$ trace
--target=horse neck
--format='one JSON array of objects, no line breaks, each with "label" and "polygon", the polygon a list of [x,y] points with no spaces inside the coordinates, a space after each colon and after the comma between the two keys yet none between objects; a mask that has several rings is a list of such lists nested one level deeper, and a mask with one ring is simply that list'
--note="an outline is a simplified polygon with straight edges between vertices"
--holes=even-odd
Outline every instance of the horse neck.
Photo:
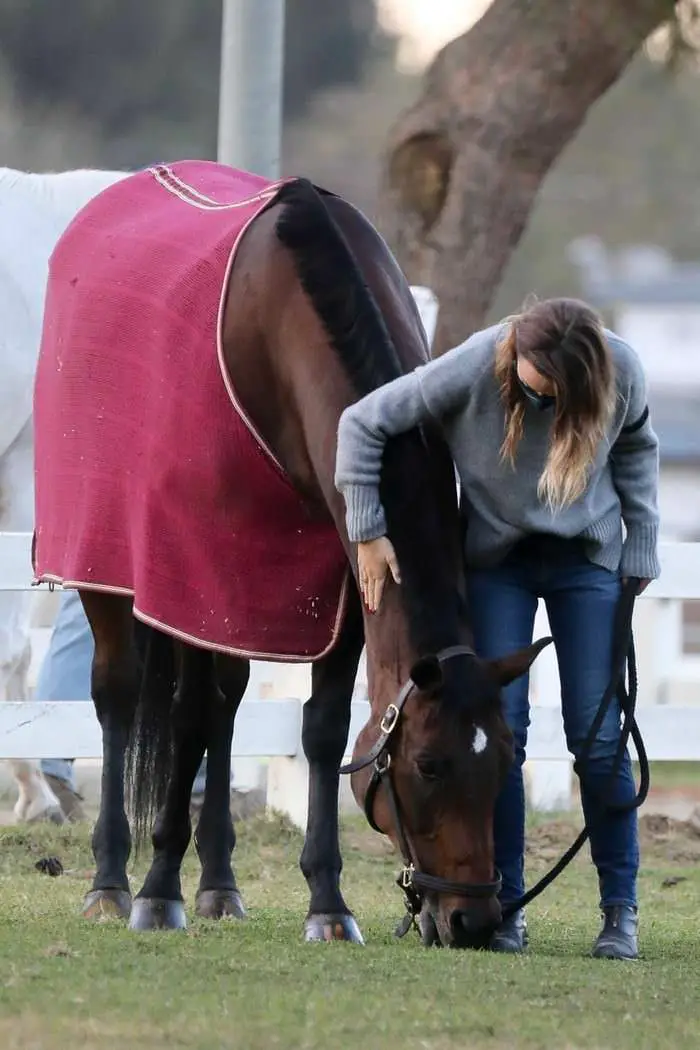
[{"label": "horse neck", "polygon": [[367,681],[370,703],[375,719],[381,718],[388,704],[394,701],[411,676],[416,663],[421,657],[436,656],[443,651],[458,645],[470,645],[470,639],[466,621],[451,620],[444,624],[444,629],[426,634],[422,642],[407,614],[405,600],[400,587],[391,583],[386,587],[379,611],[374,614],[365,614],[365,636]]},{"label": "horse neck", "polygon": [[365,612],[365,636],[367,683],[371,706],[376,715],[381,716],[389,702],[393,700],[400,689],[409,676],[418,654],[412,638],[400,591],[392,582],[386,586],[379,611],[372,614]]}]

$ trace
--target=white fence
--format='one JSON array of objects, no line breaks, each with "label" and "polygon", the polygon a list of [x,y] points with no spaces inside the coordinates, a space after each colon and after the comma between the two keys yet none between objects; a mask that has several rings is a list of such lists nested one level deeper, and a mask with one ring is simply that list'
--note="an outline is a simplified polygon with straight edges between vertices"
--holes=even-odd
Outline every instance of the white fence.
[{"label": "white fence", "polygon": [[[301,746],[302,702],[293,695],[308,696],[309,666],[254,664],[250,685],[236,721],[232,756],[235,761],[256,758],[267,760],[267,805],[285,811],[301,827],[306,823],[307,769]],[[30,700],[0,704],[0,758],[47,758],[66,755],[81,758],[101,757],[101,735],[91,702],[36,703]],[[700,544],[669,543],[661,545],[662,577],[650,586],[638,606],[651,606],[654,614],[646,623],[645,645],[639,648],[640,676],[654,675],[655,696],[665,696],[664,684],[684,670],[676,617],[669,612],[681,600],[700,599]],[[557,667],[552,646],[538,657],[531,683],[532,717],[528,748],[528,779],[531,804],[540,809],[567,808],[572,798],[571,766],[562,734]],[[646,703],[639,707],[638,719],[651,760],[700,760],[700,695],[697,707]],[[17,591],[30,589],[30,537],[25,534],[0,533],[0,591]],[[361,699],[353,702],[348,752],[368,715],[368,703]],[[537,635],[547,633],[546,616],[538,612]],[[365,696],[363,664],[358,677],[356,695]]]},{"label": "white fence", "polygon": [[[636,647],[640,686],[637,718],[650,761],[700,761],[700,658],[685,655],[682,650],[681,602],[700,600],[700,543],[665,542],[661,544],[662,576],[650,585],[637,603],[635,622]],[[528,738],[529,800],[534,809],[549,810],[569,808],[573,799],[572,764],[565,745],[561,717],[558,669],[554,647],[549,647],[537,658],[531,684],[532,723]],[[540,602],[536,623],[535,636],[549,633],[545,610]],[[691,702],[680,704],[666,702],[674,692],[691,696]]]}]

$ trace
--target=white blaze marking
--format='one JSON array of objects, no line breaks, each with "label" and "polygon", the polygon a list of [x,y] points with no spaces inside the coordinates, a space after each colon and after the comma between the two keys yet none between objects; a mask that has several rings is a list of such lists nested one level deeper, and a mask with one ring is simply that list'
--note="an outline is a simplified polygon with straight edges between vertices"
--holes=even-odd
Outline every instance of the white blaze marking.
[{"label": "white blaze marking", "polygon": [[483,752],[487,745],[488,741],[485,731],[480,727],[476,727],[472,749],[475,754],[479,754]]}]

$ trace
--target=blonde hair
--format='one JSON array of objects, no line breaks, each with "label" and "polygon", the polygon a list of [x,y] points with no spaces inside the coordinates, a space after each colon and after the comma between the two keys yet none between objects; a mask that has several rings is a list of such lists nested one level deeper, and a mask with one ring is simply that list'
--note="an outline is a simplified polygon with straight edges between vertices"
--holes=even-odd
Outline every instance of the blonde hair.
[{"label": "blonde hair", "polygon": [[552,299],[525,306],[520,314],[505,318],[504,333],[496,347],[495,372],[505,410],[505,428],[500,457],[515,467],[517,449],[522,436],[527,402],[517,377],[517,359],[520,355],[551,382],[556,399],[548,454],[537,488],[539,498],[554,512],[564,509],[584,494],[600,443],[605,437],[614,407],[615,391],[613,362],[600,318],[586,303],[570,299]]}]

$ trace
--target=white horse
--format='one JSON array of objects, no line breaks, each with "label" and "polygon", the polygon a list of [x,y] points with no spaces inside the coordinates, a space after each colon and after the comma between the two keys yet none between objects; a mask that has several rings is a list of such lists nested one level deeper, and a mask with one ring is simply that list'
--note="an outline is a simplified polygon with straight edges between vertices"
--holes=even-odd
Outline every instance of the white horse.
[{"label": "white horse", "polygon": [[[106,187],[126,176],[129,172],[81,170],[41,175],[0,167],[0,531],[32,532],[34,509],[32,395],[40,341],[49,258],[60,235],[83,206]],[[31,650],[30,633],[30,593],[0,592],[0,701],[27,699]],[[20,792],[14,811],[17,820],[33,820],[49,817],[60,820],[61,807],[35,761],[13,760],[9,762]]]}]

